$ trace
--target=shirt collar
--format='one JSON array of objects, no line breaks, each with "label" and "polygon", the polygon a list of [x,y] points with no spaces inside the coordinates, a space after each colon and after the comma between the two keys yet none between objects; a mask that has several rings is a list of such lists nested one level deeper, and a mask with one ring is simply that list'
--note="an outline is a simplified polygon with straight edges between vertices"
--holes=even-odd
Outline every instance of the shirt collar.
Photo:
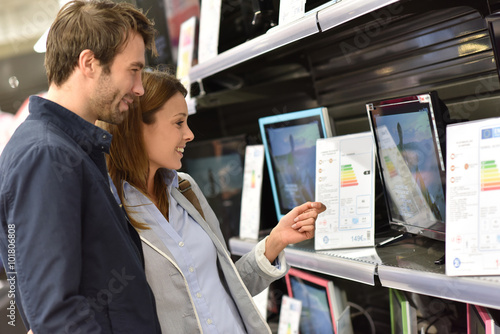
[{"label": "shirt collar", "polygon": [[[168,193],[171,194],[172,188],[178,188],[179,184],[178,179],[178,175],[177,171],[168,169],[161,169],[160,172],[161,173],[166,184],[167,185]],[[128,193],[134,189],[128,182],[124,180],[123,183],[123,190],[125,199],[127,199],[127,197]]]},{"label": "shirt collar", "polygon": [[112,135],[106,131],[85,120],[73,112],[54,102],[38,96],[30,96],[29,105],[30,117],[35,118],[43,118],[54,124],[75,140],[76,143],[90,155],[90,148],[95,148],[108,154],[112,138]]},{"label": "shirt collar", "polygon": [[178,188],[179,184],[178,179],[178,175],[177,171],[169,169],[161,169],[161,171],[160,171],[163,175],[164,180],[167,186],[169,193],[171,193],[172,188]]}]

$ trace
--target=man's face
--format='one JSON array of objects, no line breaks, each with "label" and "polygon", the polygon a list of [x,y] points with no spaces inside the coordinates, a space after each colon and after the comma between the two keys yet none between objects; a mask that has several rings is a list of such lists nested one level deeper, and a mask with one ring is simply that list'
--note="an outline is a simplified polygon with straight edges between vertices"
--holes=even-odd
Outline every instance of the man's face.
[{"label": "man's face", "polygon": [[97,114],[97,119],[114,124],[118,124],[123,121],[129,109],[129,105],[133,102],[134,97],[143,95],[144,91],[141,78],[141,71],[145,64],[145,45],[142,37],[137,33],[131,33],[128,41],[121,52],[116,55],[110,67],[109,73],[101,71],[93,96],[90,101],[90,107],[93,113]]}]

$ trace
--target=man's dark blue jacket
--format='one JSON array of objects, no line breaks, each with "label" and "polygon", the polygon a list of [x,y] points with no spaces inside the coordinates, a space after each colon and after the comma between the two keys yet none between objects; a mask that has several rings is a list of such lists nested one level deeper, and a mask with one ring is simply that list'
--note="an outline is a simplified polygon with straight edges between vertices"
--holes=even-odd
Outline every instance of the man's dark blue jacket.
[{"label": "man's dark blue jacket", "polygon": [[9,299],[18,306],[27,328],[31,328],[35,334],[58,333],[160,333],[154,298],[145,277],[137,233],[129,227],[122,210],[117,204],[110,190],[104,154],[109,152],[111,137],[109,133],[89,123],[70,111],[55,103],[39,97],[30,97],[29,117],[16,131],[0,156],[0,254],[15,296]]}]

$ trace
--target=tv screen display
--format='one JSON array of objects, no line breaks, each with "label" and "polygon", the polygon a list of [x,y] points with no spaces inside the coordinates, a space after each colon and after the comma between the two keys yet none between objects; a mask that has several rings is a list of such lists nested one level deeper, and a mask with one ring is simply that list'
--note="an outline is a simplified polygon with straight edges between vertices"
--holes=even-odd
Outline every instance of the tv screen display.
[{"label": "tv screen display", "polygon": [[265,117],[258,120],[265,149],[266,161],[268,167],[278,220],[296,206],[308,201],[314,201],[315,185],[316,139],[330,137],[332,134],[328,114],[326,108],[316,108],[302,111]]},{"label": "tv screen display", "polygon": [[299,325],[299,330],[301,334],[311,334],[315,333],[320,334],[335,334],[333,302],[334,294],[334,288],[332,282],[314,275],[291,268],[286,276],[288,290],[289,296],[302,301],[302,308]]},{"label": "tv screen display", "polygon": [[246,145],[246,135],[229,137],[190,143],[189,142],[184,153],[183,166],[181,170],[191,175],[197,183],[221,223],[221,229],[227,242],[230,237],[239,235],[239,224],[241,205],[241,198],[243,183],[243,175],[244,157]]},{"label": "tv screen display", "polygon": [[445,168],[443,156],[444,152],[444,126],[441,118],[442,114],[436,92],[431,93],[375,102],[367,103],[367,108],[371,129],[375,139],[379,169],[387,205],[391,226],[404,231],[416,234],[422,234],[428,237],[444,241],[445,231]]},{"label": "tv screen display", "polygon": [[[493,51],[493,55],[495,62],[497,70],[497,74],[500,75],[500,13],[497,11],[492,11],[493,14],[490,15],[485,18],[487,23],[491,42]],[[500,2],[496,1],[495,6],[500,8]],[[491,1],[490,5],[493,3]]]}]

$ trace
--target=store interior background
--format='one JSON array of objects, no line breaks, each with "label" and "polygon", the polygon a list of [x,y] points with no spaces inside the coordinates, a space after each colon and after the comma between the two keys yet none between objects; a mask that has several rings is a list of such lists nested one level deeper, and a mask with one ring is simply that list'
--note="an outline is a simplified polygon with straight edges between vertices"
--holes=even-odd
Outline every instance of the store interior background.
[{"label": "store interior background", "polygon": [[[369,14],[315,36],[295,42],[205,78],[202,86],[193,85],[193,93],[197,98],[197,113],[190,118],[190,124],[198,140],[248,134],[250,143],[258,143],[260,139],[257,121],[259,117],[321,106],[328,107],[336,135],[369,131],[364,103],[373,100],[437,90],[441,99],[445,102],[453,118],[477,119],[498,116],[500,112],[500,86],[489,35],[483,15],[487,11],[488,1],[423,0],[419,1],[402,1],[401,6],[391,11]],[[29,95],[47,91],[47,81],[43,64],[45,54],[34,52],[33,46],[50,25],[59,9],[59,0],[18,0],[3,1],[0,13],[0,111],[15,114]],[[370,313],[377,326],[377,333],[389,333],[388,288],[373,287],[346,280],[328,277],[346,288],[349,298]],[[464,317],[464,304],[431,297],[422,297],[423,303],[440,316],[436,324],[449,329],[453,322]],[[166,49],[175,42],[168,34],[166,9],[169,1],[180,4],[182,0],[130,0],[142,8],[154,7],[162,9],[153,12],[160,31],[161,45]],[[272,286],[269,308],[272,322],[277,322],[280,298],[287,291],[282,281]],[[149,62],[175,64],[176,53],[160,50],[160,58]],[[360,333],[368,333],[369,324],[361,313],[356,321]],[[264,206],[264,218],[275,220],[274,208]],[[25,332],[20,325],[14,332],[9,326],[7,333]],[[0,322],[0,332],[4,333],[5,320]],[[0,311],[0,319],[4,319],[4,307]]]},{"label": "store interior background", "polygon": [[[44,65],[44,53],[35,52],[34,46],[50,26],[60,8],[60,4],[68,1],[62,0],[7,0],[2,2],[2,9],[0,13],[0,111],[15,114],[29,95],[45,92],[48,88]],[[145,8],[147,6],[157,8],[161,5],[164,13],[163,0],[157,1],[144,1],[126,0],[120,2],[129,2]],[[165,56],[161,60],[172,64],[174,58]],[[159,17],[156,22],[166,24],[166,18]],[[198,0],[186,1],[196,4]],[[160,32],[165,33],[167,28],[163,28]]]},{"label": "store interior background", "polygon": [[[17,1],[4,1],[0,13],[0,111],[11,113],[15,113],[29,95],[48,90],[47,81],[43,64],[44,60],[44,53],[38,53],[34,51],[34,45],[50,26],[59,8],[58,0],[43,1],[35,0],[21,0]],[[13,77],[17,78],[18,84],[16,84]]]}]

